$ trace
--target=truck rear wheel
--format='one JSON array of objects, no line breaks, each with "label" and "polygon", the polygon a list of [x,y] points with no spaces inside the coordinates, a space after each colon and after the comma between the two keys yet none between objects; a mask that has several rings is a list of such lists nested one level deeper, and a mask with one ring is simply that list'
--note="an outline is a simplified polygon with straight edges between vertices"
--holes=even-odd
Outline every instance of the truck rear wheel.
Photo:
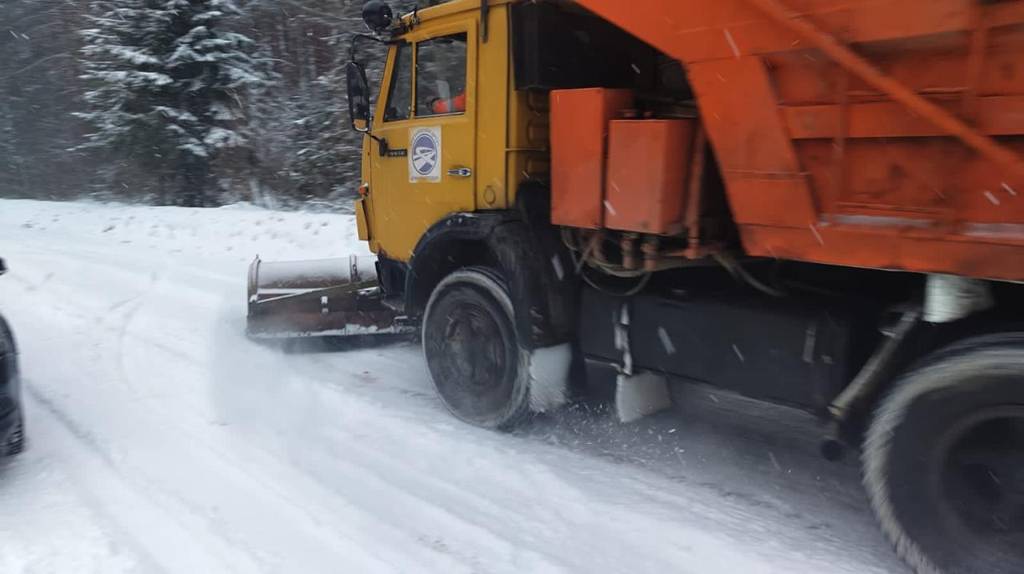
[{"label": "truck rear wheel", "polygon": [[900,556],[918,572],[1009,574],[1024,571],[1024,334],[1006,334],[978,338],[939,352],[918,369],[906,375],[879,407],[867,435],[863,455],[865,485],[878,519]]},{"label": "truck rear wheel", "polygon": [[473,425],[496,429],[509,429],[519,422],[529,413],[530,353],[520,346],[515,329],[513,305],[505,282],[497,273],[486,268],[474,267],[454,272],[441,281],[430,297],[423,320],[423,345],[428,367],[438,394],[448,409],[458,418]]}]

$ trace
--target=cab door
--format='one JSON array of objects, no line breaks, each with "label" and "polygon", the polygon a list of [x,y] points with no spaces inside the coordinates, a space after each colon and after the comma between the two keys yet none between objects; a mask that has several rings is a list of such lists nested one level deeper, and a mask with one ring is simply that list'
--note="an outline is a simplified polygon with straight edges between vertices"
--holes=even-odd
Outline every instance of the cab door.
[{"label": "cab door", "polygon": [[373,239],[380,253],[394,260],[408,261],[419,239],[430,226],[450,213],[475,210],[476,160],[476,79],[477,41],[476,22],[463,15],[461,23],[438,26],[426,25],[405,37],[407,41],[392,48],[385,71],[386,80],[376,112],[373,133],[378,139],[370,153]]}]

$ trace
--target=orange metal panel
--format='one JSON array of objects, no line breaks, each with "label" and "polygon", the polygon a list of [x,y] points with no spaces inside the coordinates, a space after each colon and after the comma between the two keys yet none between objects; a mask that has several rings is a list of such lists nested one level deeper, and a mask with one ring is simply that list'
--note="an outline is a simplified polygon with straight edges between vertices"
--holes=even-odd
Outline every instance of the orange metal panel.
[{"label": "orange metal panel", "polygon": [[696,120],[614,120],[610,125],[608,167],[606,191],[606,226],[611,229],[663,235],[677,234],[683,229],[686,200],[686,186],[691,160]]},{"label": "orange metal panel", "polygon": [[796,33],[808,43],[818,48],[848,71],[903,105],[912,113],[922,116],[994,162],[1014,177],[1024,179],[1024,160],[991,138],[978,132],[960,118],[929,101],[906,85],[886,75],[883,71],[834,37],[805,18],[793,18],[789,8],[778,0],[746,0],[761,9],[779,25],[789,29]]},{"label": "orange metal panel", "polygon": [[695,64],[689,68],[691,82],[698,97],[702,117],[726,181],[727,195],[735,216],[741,221],[756,221],[760,213],[765,213],[763,223],[802,227],[817,219],[811,188],[799,165],[791,140],[782,121],[766,69],[760,58],[742,58]]},{"label": "orange metal panel", "polygon": [[605,183],[605,165],[609,123],[620,111],[633,107],[633,93],[627,90],[589,89],[557,90],[551,93],[551,142],[552,222],[557,225],[597,229],[603,227],[603,203]]},{"label": "orange metal panel", "polygon": [[[918,116],[908,114],[904,107],[893,102],[870,102],[872,103],[851,104],[848,109],[848,137],[856,138],[909,137],[930,137],[947,135],[942,129]],[[1024,96],[994,96],[978,98],[976,106],[976,128],[989,135],[1024,135]],[[785,106],[781,108],[790,135],[795,139],[833,138],[837,134],[841,109],[839,105],[817,105],[813,106]],[[961,106],[961,101],[936,102],[951,111]]]},{"label": "orange metal panel", "polygon": [[866,221],[863,225],[819,226],[802,230],[787,228],[747,225],[740,228],[746,250],[752,255],[817,262],[827,262],[856,267],[957,274],[992,279],[1019,280],[1024,274],[1024,230],[1013,230],[1016,239],[1010,240],[1000,236],[998,228],[990,230],[979,228],[970,236],[960,238],[919,236],[907,233],[908,229],[894,224],[887,227]]},{"label": "orange metal panel", "polygon": [[729,197],[734,219],[738,223],[750,223],[805,228],[818,220],[817,214],[810,201],[798,200],[807,192],[807,180],[803,175],[787,176],[775,178],[753,174],[742,174],[732,173],[730,177]]},{"label": "orange metal panel", "polygon": [[989,27],[1006,26],[1017,24],[1024,22],[1024,2],[1014,1],[1016,2],[1004,2],[999,4],[995,4],[985,7],[987,23]]},{"label": "orange metal panel", "polygon": [[[634,3],[618,0],[575,0],[580,4],[620,26],[669,54],[687,63],[706,60],[775,53],[808,47],[800,36],[771,21],[748,0],[647,0],[641,10]],[[971,2],[967,0],[787,0],[788,17],[806,16],[819,26],[834,33],[849,43],[872,42],[968,30],[971,22]],[[1024,22],[1024,11],[1018,6],[1007,6],[993,12],[992,26]]]},{"label": "orange metal panel", "polygon": [[[807,140],[799,142],[798,149],[804,166],[810,173],[824,220],[835,214],[863,213],[872,215],[887,212],[894,216],[919,218],[933,220],[948,219],[967,152],[950,138],[909,139],[902,138],[887,140],[846,140],[844,155],[838,161],[834,151],[833,140]],[[842,180],[835,181],[836,161],[842,162]]]},{"label": "orange metal panel", "polygon": [[[997,170],[993,170],[990,164],[977,157],[970,157],[961,164],[956,192],[954,197],[957,219],[963,223],[959,231],[967,235],[973,235],[974,231],[992,224],[1017,224],[1003,228],[999,235],[1006,239],[1016,238],[1024,241],[1024,208],[1024,192],[1019,185],[1008,180]],[[1024,154],[1024,141],[1018,138],[1007,144],[1019,154]],[[1024,280],[1024,260],[1018,260],[1018,267]]]},{"label": "orange metal panel", "polygon": [[1024,0],[989,3],[972,0],[649,0],[642,10],[623,0],[575,0],[684,63],[696,95],[704,127],[725,181],[727,196],[748,253],[831,264],[950,273],[1024,281],[1024,77]]},{"label": "orange metal panel", "polygon": [[[968,89],[969,79],[967,34],[951,34],[937,37],[859,46],[858,50],[889,77],[924,95],[935,97],[958,98]],[[835,104],[842,68],[814,50],[804,49],[767,56],[766,60],[778,91],[780,102],[785,105]],[[1024,92],[1024,61],[1020,58],[1024,48],[1024,35],[1019,27],[989,31],[987,49],[976,79],[977,96],[1015,95]],[[857,77],[846,74],[849,79],[849,94],[853,102],[888,100],[882,92]]]}]

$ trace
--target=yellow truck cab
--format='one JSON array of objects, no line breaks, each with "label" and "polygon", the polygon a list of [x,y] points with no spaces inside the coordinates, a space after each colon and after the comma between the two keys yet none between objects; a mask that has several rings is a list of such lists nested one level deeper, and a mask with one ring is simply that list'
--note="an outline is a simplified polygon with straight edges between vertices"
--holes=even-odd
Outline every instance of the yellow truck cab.
[{"label": "yellow truck cab", "polygon": [[[560,406],[567,399],[577,304],[577,267],[558,226],[552,224],[550,102],[555,89],[645,90],[672,98],[671,79],[685,85],[682,67],[650,46],[573,2],[528,2],[521,0],[451,0],[395,19],[384,1],[372,0],[364,5],[364,20],[375,35],[356,34],[346,73],[353,128],[363,132],[362,175],[356,207],[359,233],[377,256],[376,271],[382,302],[411,324],[421,324],[427,361],[441,397],[457,417],[482,427],[509,428],[529,412],[544,412]],[[383,43],[388,49],[379,90],[371,88],[356,49],[361,41]],[[600,151],[604,139],[599,132],[597,137],[579,137],[579,149]],[[603,160],[579,162],[587,171],[602,170]],[[569,129],[565,149],[576,148],[575,134]],[[477,385],[481,393],[464,393],[467,383]]]},{"label": "yellow truck cab", "polygon": [[[456,416],[475,425],[507,429],[532,412],[543,412],[562,406],[568,395],[573,314],[572,285],[564,271],[573,267],[550,220],[546,188],[550,163],[548,91],[530,89],[537,65],[524,66],[530,73],[516,74],[514,68],[536,58],[536,50],[525,48],[541,26],[540,12],[529,10],[514,15],[513,6],[527,5],[516,0],[453,0],[394,19],[385,3],[372,0],[364,6],[364,18],[375,35],[356,35],[347,74],[352,127],[363,132],[362,175],[356,207],[359,235],[377,256],[376,268],[381,301],[412,324],[422,324],[428,362],[441,397]],[[365,68],[355,55],[360,40],[384,43],[388,49],[379,89],[370,88]],[[468,380],[486,378],[477,397],[462,392]],[[516,47],[513,30],[524,40]]]},{"label": "yellow truck cab", "polygon": [[[685,86],[685,76],[679,64],[621,29],[572,2],[528,2],[521,0],[451,0],[395,19],[384,1],[371,0],[364,6],[364,19],[374,35],[355,34],[347,75],[352,127],[363,132],[362,175],[356,207],[359,235],[377,256],[377,276],[384,303],[410,319],[410,324],[420,323],[439,284],[453,271],[473,267],[499,274],[511,301],[520,346],[530,352],[557,347],[566,358],[556,370],[568,371],[568,346],[575,328],[575,266],[557,225],[552,225],[550,96],[554,90],[582,88],[637,89],[673,96],[673,83]],[[372,41],[388,47],[379,88],[371,87],[356,48]],[[585,149],[604,146],[600,136],[580,139],[579,146]],[[561,379],[554,395],[563,396],[566,384]],[[543,401],[534,402],[532,410],[543,410]]]},{"label": "yellow truck cab", "polygon": [[510,60],[509,6],[513,0],[492,0],[484,12],[477,0],[457,0],[418,11],[403,18],[402,32],[391,39],[370,134],[365,137],[362,166],[363,179],[358,207],[360,238],[369,241],[373,251],[395,261],[409,262],[416,246],[429,227],[451,213],[506,209],[515,204],[517,188],[525,181],[545,179],[547,171],[547,98],[535,93],[515,90]]}]

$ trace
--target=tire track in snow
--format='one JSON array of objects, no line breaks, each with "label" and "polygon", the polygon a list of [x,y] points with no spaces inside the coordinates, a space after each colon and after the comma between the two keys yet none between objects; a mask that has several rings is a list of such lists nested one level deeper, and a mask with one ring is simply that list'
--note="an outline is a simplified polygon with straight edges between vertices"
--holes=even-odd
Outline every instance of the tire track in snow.
[{"label": "tire track in snow", "polygon": [[[686,485],[690,489],[684,497],[664,489],[664,478],[638,468],[634,461],[614,461],[615,467],[634,469],[628,479],[619,478],[624,490],[646,493],[634,501],[647,511],[654,511],[654,501],[663,508],[676,509],[681,513],[697,514],[721,527],[725,527],[740,540],[751,531],[751,506],[761,506],[765,509],[756,511],[758,515],[769,513],[781,519],[786,516],[783,507],[769,503],[751,504],[747,499],[724,495],[722,490],[710,488],[710,483],[699,485],[691,482]],[[353,381],[342,376],[345,371],[307,368],[302,374],[348,399],[357,398],[364,402],[370,396],[374,406],[381,404],[380,395],[399,394],[409,396],[406,388],[395,388],[383,383],[374,385],[364,380]],[[379,472],[390,477],[419,476],[414,486],[403,486],[422,492],[425,486],[434,498],[450,497],[457,488],[452,485],[424,479],[423,468],[414,473],[404,472],[405,468],[394,467],[394,463],[376,452],[388,452],[387,448],[376,449],[359,441],[351,441],[360,452],[364,460],[376,459],[374,463],[386,469],[390,465],[394,470]],[[440,434],[434,427],[417,425],[408,411],[389,413],[385,411],[374,415],[381,418],[380,426],[393,431],[396,426],[409,426],[408,433],[424,438],[422,442],[430,443],[429,438]],[[575,491],[577,482],[552,471],[556,466],[534,465],[531,473],[545,475],[557,485],[561,498],[553,510],[573,508],[573,501],[563,499],[569,493]],[[526,432],[499,442],[508,446],[508,465],[516,468],[519,451],[534,448],[541,437],[531,435]],[[578,455],[563,446],[542,446],[545,455],[544,459],[555,465],[566,464]],[[502,436],[452,423],[442,424],[440,428],[450,428],[454,425],[458,433],[464,433],[467,443],[479,439],[484,440]],[[429,395],[416,394],[425,411],[435,411],[442,417],[445,413],[439,403],[428,407]],[[606,506],[602,500],[590,500],[577,492],[579,503],[599,507]],[[562,522],[572,522],[574,518],[571,512],[560,517]],[[360,420],[356,426],[374,426],[375,421]],[[486,474],[501,483],[501,471]],[[477,499],[480,509],[487,508],[489,501]],[[446,437],[438,436],[434,443],[447,444]],[[691,490],[698,487],[707,494],[696,494]],[[709,498],[714,502],[702,502],[694,506],[695,501]],[[534,524],[526,531],[535,530],[544,524]],[[765,517],[760,515],[754,524],[762,524]],[[330,379],[323,377],[324,371],[333,373]],[[420,448],[421,442],[409,446],[415,449]],[[470,493],[459,492],[465,500]],[[770,535],[770,530],[764,529],[762,535]],[[380,437],[381,433],[373,432],[371,436]],[[359,361],[345,361],[345,363],[359,364]],[[788,516],[789,521],[794,521],[794,516]],[[662,563],[661,567],[670,567]],[[472,436],[479,433],[480,437]]]},{"label": "tire track in snow", "polygon": [[[194,445],[201,445],[205,448],[213,450],[218,458],[225,460],[234,460],[238,466],[244,466],[246,460],[235,453],[231,453],[215,448],[209,444],[204,444],[202,435],[195,433],[185,425],[175,420],[174,413],[166,412],[160,417],[162,426],[174,426],[184,436],[189,436]],[[186,353],[159,343],[146,336],[137,336],[131,332],[129,338],[132,342],[155,347],[171,352],[179,358],[184,358],[194,365],[199,366],[200,361]],[[110,456],[108,450],[101,446],[99,440],[88,431],[83,430],[81,426],[75,425],[71,428],[78,429],[77,435],[94,448],[98,452],[104,455],[104,459],[109,465],[114,463],[114,458]],[[136,395],[133,403],[147,405],[148,409],[154,412],[164,410],[159,406],[161,401],[156,401],[145,395]],[[71,307],[65,307],[69,310],[64,315],[78,319],[84,323],[90,323],[99,318],[87,313],[73,311]],[[100,329],[107,331],[121,339],[122,329],[116,325],[102,325]],[[148,483],[142,486],[149,492],[166,490],[166,487],[156,483]],[[303,504],[295,500],[292,507],[298,511],[306,512],[310,510],[308,504]],[[424,540],[422,545],[434,553],[440,553],[436,545]],[[63,411],[55,411],[61,414],[64,421],[70,424],[71,420]],[[187,505],[189,501],[178,496],[178,502]],[[56,409],[55,403],[51,401],[45,401],[52,409]],[[251,478],[256,482],[263,482],[259,476]],[[314,518],[314,522],[324,522],[322,516],[318,519]],[[209,519],[207,516],[201,516],[201,512],[193,512],[198,516]],[[279,490],[273,489],[276,495],[282,495]],[[333,528],[332,532],[337,532],[344,529]],[[137,479],[137,473],[128,474]],[[143,304],[145,300],[139,299],[139,305]],[[457,554],[449,551],[445,554],[453,555]],[[256,446],[260,443],[255,443],[246,447]],[[387,493],[392,496],[398,493]],[[120,358],[120,350],[116,353]],[[365,513],[368,517],[373,513]],[[122,472],[122,477],[127,474]],[[379,530],[379,525],[375,528]]]},{"label": "tire track in snow", "polygon": [[[72,456],[80,466],[86,468],[95,467],[97,459],[106,470],[89,469],[97,474],[107,477],[102,479],[108,486],[112,483],[119,484],[119,496],[132,499],[133,513],[146,506],[145,498],[136,496],[117,472],[114,461],[99,445],[96,437],[76,423],[52,401],[37,390],[30,382],[26,382],[24,388],[29,399],[41,408],[41,412],[52,418],[55,427],[60,427],[69,439],[78,443],[78,448],[74,447],[64,450],[65,455],[75,452],[80,453]],[[86,493],[82,498],[93,512],[100,516],[104,517],[107,527],[116,529],[117,539],[131,548],[135,555],[141,559],[147,572],[162,573],[173,572],[165,567],[166,560],[158,560],[139,536],[135,535],[136,529],[125,526],[125,520],[118,516],[124,512],[113,509],[109,503],[101,502],[96,494],[95,488],[90,488],[73,477],[79,489]],[[91,452],[93,456],[89,457],[81,456],[82,449]],[[75,474],[81,478],[81,469]]]},{"label": "tire track in snow", "polygon": [[[54,398],[32,385],[29,395],[80,443],[81,451],[90,453],[89,460],[95,460],[105,468],[104,472],[98,473],[93,469],[86,475],[94,487],[97,481],[96,473],[104,475],[104,488],[135,494],[130,515],[109,508],[120,506],[118,501],[104,497],[100,505],[116,516],[121,523],[137,521],[140,508],[147,517],[142,521],[150,527],[158,526],[161,538],[168,537],[168,528],[172,529],[170,537],[182,539],[179,547],[207,547],[206,558],[213,557],[219,565],[215,570],[209,570],[209,560],[205,558],[183,569],[180,562],[169,558],[166,552],[160,553],[160,560],[177,564],[169,569],[173,572],[227,571],[244,572],[262,572],[289,571],[283,563],[273,568],[272,561],[258,547],[231,533],[231,526],[218,521],[209,508],[189,498],[176,485],[151,478],[154,469],[140,466],[124,448],[119,448],[90,430]],[[259,475],[239,474],[238,465],[227,463],[232,459],[202,441],[191,440],[186,443],[193,463],[202,463],[199,467],[221,466],[216,473],[206,473],[207,478],[217,477],[219,483],[229,479],[245,490],[262,489],[262,496],[252,496],[250,500],[265,505],[278,498],[275,487],[267,485],[266,479]],[[349,563],[356,571],[390,571],[377,560],[361,561],[356,553],[345,556],[337,555],[338,564]],[[332,548],[334,537],[344,529],[331,529],[309,539],[313,541],[319,538],[323,548]],[[131,425],[136,426],[148,423],[166,431],[168,426],[162,417],[145,416],[143,420]],[[291,511],[283,514],[306,513],[309,509],[308,505],[291,504]],[[198,453],[211,448],[214,461],[201,461]],[[328,572],[329,568],[304,570],[308,572]],[[207,527],[196,529],[197,522],[205,523]],[[270,519],[268,523],[276,523],[281,516]],[[285,522],[294,526],[299,526],[293,520]],[[196,532],[203,532],[205,537],[196,537]]]}]

